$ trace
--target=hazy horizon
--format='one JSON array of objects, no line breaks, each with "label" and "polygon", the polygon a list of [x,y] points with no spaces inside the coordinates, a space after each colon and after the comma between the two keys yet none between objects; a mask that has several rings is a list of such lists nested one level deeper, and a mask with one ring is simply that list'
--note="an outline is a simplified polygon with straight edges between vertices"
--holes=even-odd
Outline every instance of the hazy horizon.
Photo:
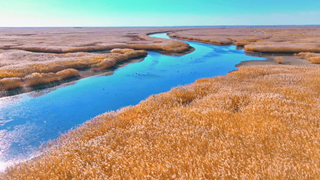
[{"label": "hazy horizon", "polygon": [[168,0],[164,0],[160,2],[155,2],[143,0],[125,0],[121,1],[99,0],[94,1],[84,0],[48,0],[44,1],[30,0],[0,0],[1,5],[0,10],[0,27],[140,27],[145,26],[149,27],[202,26],[263,26],[286,25],[320,25],[320,1],[312,0],[308,1],[286,0],[278,1],[274,0],[253,2],[233,0],[228,1],[214,0],[202,0],[201,2],[194,0],[178,0],[172,1]]},{"label": "hazy horizon", "polygon": [[24,26],[8,27],[0,26],[0,28],[76,28],[74,29],[79,28],[163,28],[161,27],[166,28],[174,27],[172,28],[187,27],[285,27],[304,26],[311,26],[309,27],[316,26],[320,26],[320,24],[305,24],[301,25],[208,25],[192,26],[185,25],[187,26]]}]

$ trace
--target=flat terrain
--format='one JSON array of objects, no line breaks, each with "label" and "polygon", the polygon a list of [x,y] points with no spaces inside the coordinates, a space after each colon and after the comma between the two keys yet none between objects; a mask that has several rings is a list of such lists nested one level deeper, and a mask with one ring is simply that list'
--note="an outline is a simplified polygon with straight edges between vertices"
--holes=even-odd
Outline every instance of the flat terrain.
[{"label": "flat terrain", "polygon": [[[238,71],[231,72],[226,76],[201,79],[192,84],[174,88],[168,92],[152,96],[135,106],[127,107],[115,112],[106,113],[91,120],[76,129],[69,132],[48,146],[49,150],[39,157],[12,167],[0,174],[0,179],[150,179],[311,179],[320,179],[319,169],[320,165],[320,84],[320,68],[317,64],[320,50],[320,27],[260,27],[236,28],[207,28],[161,29],[167,31],[171,31],[170,36],[185,39],[220,45],[236,44],[249,53],[256,53],[269,59],[265,61],[242,62]],[[188,45],[170,40],[148,38],[146,34],[156,30],[149,29],[138,32],[140,37],[147,37],[146,44],[163,44],[152,49],[170,52],[182,52],[189,49]],[[77,40],[72,40],[62,46],[53,41],[44,52],[59,49],[68,56],[78,55],[69,51],[83,51],[85,48],[73,50]],[[33,47],[38,35],[34,35],[33,40],[23,42],[21,37],[16,38],[16,45],[8,45],[0,52],[5,54],[11,51],[22,51],[22,47]],[[127,46],[109,48],[131,48],[114,50],[106,56],[118,56],[144,53],[145,48],[131,47]],[[110,59],[106,58],[93,64],[92,68],[108,64]],[[26,66],[22,63],[3,65],[3,70],[8,66]],[[94,38],[88,38],[86,43],[95,42]],[[0,37],[9,40],[10,36],[6,34]],[[77,52],[86,56],[92,57],[84,52]],[[75,31],[89,31],[83,28]],[[119,37],[124,39],[124,45],[128,37]],[[56,41],[64,42],[63,38]],[[282,56],[280,61],[275,59]],[[292,53],[299,53],[295,57]],[[39,50],[41,45],[34,49]],[[34,50],[23,48],[29,51]],[[107,50],[106,45],[103,50]]]},{"label": "flat terrain", "polygon": [[215,28],[199,28],[191,29],[183,31],[174,31],[168,34],[173,37],[198,41],[220,45],[228,45],[235,44],[238,46],[243,46],[246,51],[262,52],[269,53],[288,53],[311,52],[320,52],[320,27],[318,26],[302,27],[299,26],[295,27],[237,27]]},{"label": "flat terrain", "polygon": [[[18,88],[28,90],[24,87],[29,87],[61,81],[74,77],[83,77],[83,74],[96,74],[106,69],[113,67],[120,62],[135,58],[140,58],[147,55],[146,50],[160,51],[170,53],[180,53],[185,52],[191,49],[189,45],[179,41],[164,39],[156,39],[150,37],[146,34],[161,31],[168,31],[168,28],[73,28],[12,28],[8,29],[0,29],[0,91]],[[95,72],[97,73],[78,73],[83,69]],[[123,52],[116,49],[118,48],[125,49]]]},{"label": "flat terrain", "polygon": [[[168,36],[220,45],[229,45],[233,44],[239,47],[243,47],[245,51],[260,53],[269,53],[262,55],[270,57],[269,61],[261,62],[248,62],[242,63],[242,65],[263,64],[278,64],[271,61],[273,57],[270,53],[290,53],[311,52],[316,53],[320,52],[320,27],[228,27],[194,28],[189,28],[9,28],[4,28],[0,29],[0,91],[31,86],[35,86],[64,80],[73,77],[82,77],[83,74],[96,74],[94,73],[79,73],[79,70],[87,69],[97,73],[113,66],[118,63],[133,58],[140,58],[146,56],[146,52],[136,51],[131,51],[125,55],[118,52],[110,53],[110,50],[117,48],[124,49],[161,51],[167,53],[184,53],[189,52],[192,48],[186,43],[180,41],[174,40],[154,38],[148,36],[149,33],[162,32],[170,32]],[[311,65],[308,61],[301,60],[295,57],[284,55],[282,64],[301,65]],[[318,60],[309,62],[319,63]]]}]

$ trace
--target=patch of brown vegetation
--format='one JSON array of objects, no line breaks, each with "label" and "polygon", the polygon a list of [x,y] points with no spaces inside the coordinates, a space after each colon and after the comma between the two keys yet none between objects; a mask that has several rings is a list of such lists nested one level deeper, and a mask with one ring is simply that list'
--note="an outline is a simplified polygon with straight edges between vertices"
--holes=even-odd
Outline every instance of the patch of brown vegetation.
[{"label": "patch of brown vegetation", "polygon": [[23,82],[21,78],[15,77],[13,78],[6,78],[0,79],[0,90],[8,90],[12,89],[19,88],[23,87]]},{"label": "patch of brown vegetation", "polygon": [[74,77],[80,76],[79,71],[75,69],[65,69],[67,70],[63,70],[56,73],[51,72],[49,73],[33,73],[22,78],[16,77],[12,77],[0,79],[0,90],[8,90],[17,88],[21,88],[27,86],[34,86],[51,83],[55,82],[60,81]]},{"label": "patch of brown vegetation", "polygon": [[32,73],[32,74],[25,77],[24,80],[26,86],[33,86],[55,82],[59,80],[58,76],[54,73]]},{"label": "patch of brown vegetation", "polygon": [[277,53],[288,53],[307,52],[320,52],[320,42],[319,44],[311,43],[271,43],[265,44],[257,43],[255,44],[250,44],[245,46],[245,50],[248,51],[258,52]]},{"label": "patch of brown vegetation", "polygon": [[55,74],[59,77],[59,80],[63,80],[68,79],[73,77],[77,77],[80,76],[79,71],[74,69],[67,69],[60,71]]},{"label": "patch of brown vegetation", "polygon": [[0,30],[0,36],[1,42],[0,49],[22,50],[34,52],[59,53],[66,53],[83,52],[105,50],[110,50],[116,48],[123,48],[165,51],[174,53],[183,52],[189,49],[189,45],[185,43],[166,39],[159,40],[145,35],[149,33],[172,30],[176,30],[179,28],[84,28],[80,29],[68,28],[54,28],[38,29],[34,28],[14,29],[8,29],[4,28]]},{"label": "patch of brown vegetation", "polygon": [[320,52],[320,27],[251,27],[234,27],[220,28],[199,28],[186,30],[176,31],[169,33],[169,36],[176,38],[192,40],[208,43],[219,45],[227,45],[234,44],[238,46],[244,46],[246,51],[260,52],[277,53],[288,53],[311,52]]},{"label": "patch of brown vegetation", "polygon": [[63,136],[58,140],[59,144],[41,156],[37,158],[10,168],[0,175],[0,179],[70,179],[74,178],[83,179],[192,179],[320,179],[320,173],[318,169],[320,165],[320,121],[320,67],[301,67],[285,66],[266,66],[244,67],[223,77],[201,79],[190,85],[175,88],[168,92],[152,96],[136,106],[126,108],[99,116]]},{"label": "patch of brown vegetation", "polygon": [[320,53],[316,53],[304,52],[305,53],[300,53],[295,55],[298,56],[307,60],[314,64],[320,64]]},{"label": "patch of brown vegetation", "polygon": [[132,58],[143,57],[147,55],[147,52],[144,50],[123,49],[122,49],[115,49],[111,50],[111,53],[119,55],[115,58],[106,58],[102,61],[101,62],[94,65],[93,68],[96,70],[101,70],[113,67],[118,63]]},{"label": "patch of brown vegetation", "polygon": [[283,59],[282,57],[275,57],[274,60],[276,63],[281,64]]},{"label": "patch of brown vegetation", "polygon": [[[34,53],[17,50],[4,51],[1,55],[0,60],[4,65],[0,69],[0,80],[4,78],[13,78],[12,80],[18,81],[16,78],[22,78],[25,86],[33,86],[41,84],[51,83],[75,76],[79,76],[79,72],[75,69],[92,68],[95,70],[102,70],[114,66],[118,63],[132,58],[145,57],[148,53],[144,50],[122,49],[116,49],[109,53],[78,53],[56,54],[38,53]],[[7,87],[11,90],[13,86],[3,85],[2,88]],[[26,58],[24,59],[18,59],[20,58]],[[8,83],[8,80],[4,81]],[[15,86],[19,87],[21,86],[17,85]]]}]

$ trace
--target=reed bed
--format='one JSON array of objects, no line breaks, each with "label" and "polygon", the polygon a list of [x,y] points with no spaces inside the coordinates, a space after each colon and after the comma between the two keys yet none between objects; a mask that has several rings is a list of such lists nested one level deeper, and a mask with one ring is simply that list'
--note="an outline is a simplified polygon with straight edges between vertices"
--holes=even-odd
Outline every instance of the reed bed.
[{"label": "reed bed", "polygon": [[32,74],[22,78],[16,77],[12,77],[0,79],[0,90],[7,90],[19,88],[28,87],[51,83],[68,79],[73,77],[77,77],[81,75],[80,74],[78,70],[74,69],[64,69],[66,70],[59,71],[56,73],[51,73],[53,72],[47,73],[32,73]]},{"label": "reed bed", "polygon": [[231,72],[227,76],[201,79],[192,84],[175,88],[168,92],[152,96],[135,106],[124,108],[116,112],[109,112],[92,119],[76,129],[70,131],[52,144],[50,149],[41,156],[32,160],[14,166],[8,169],[0,175],[0,179],[320,179],[320,141],[320,67],[283,66],[270,66],[240,67],[239,71]]},{"label": "reed bed", "polygon": [[282,43],[273,42],[266,44],[258,44],[260,43],[245,45],[244,47],[246,52],[247,51],[258,52],[277,53],[290,53],[309,52],[320,52],[320,44],[308,43]]},{"label": "reed bed", "polygon": [[307,60],[314,64],[320,64],[320,53],[319,53],[304,52],[296,54],[296,56],[298,56]]},{"label": "reed bed", "polygon": [[213,44],[218,45],[231,45],[233,43],[232,40],[228,39],[229,38],[219,37],[212,38],[204,37],[188,36],[179,35],[176,33],[168,33],[168,36],[172,38],[175,38],[188,40],[201,42]]},{"label": "reed bed", "polygon": [[148,50],[165,51],[174,53],[183,52],[189,50],[189,46],[187,43],[166,39],[158,39],[147,36],[147,34],[155,32],[163,32],[182,28],[96,28],[76,29],[72,28],[50,29],[37,29],[33,28],[31,29],[25,28],[27,29],[0,29],[0,39],[2,39],[0,49],[9,50],[23,50],[32,52],[53,53],[65,53],[86,52],[93,51],[110,50],[116,48],[127,48],[141,50],[141,49]]},{"label": "reed bed", "polygon": [[[144,50],[122,49],[115,49],[110,53],[99,54],[81,53],[74,54],[72,53],[51,55],[53,54],[44,54],[36,55],[32,53],[27,53],[25,57],[35,60],[42,58],[48,60],[43,62],[35,62],[26,64],[16,65],[11,65],[0,67],[0,90],[5,90],[23,87],[24,86],[33,86],[50,83],[63,80],[68,78],[80,76],[79,72],[78,70],[86,68],[92,68],[95,70],[103,70],[112,67],[121,62],[132,58],[145,57],[148,53]],[[19,54],[23,52],[15,52]],[[19,56],[17,55],[12,57]]]},{"label": "reed bed", "polygon": [[242,27],[230,27],[226,28],[220,27],[215,28],[204,28],[186,29],[169,33],[170,37],[182,39],[193,40],[212,44],[221,45],[229,45],[234,44],[238,46],[244,46],[246,51],[257,52],[280,53],[288,53],[311,52],[320,52],[320,27],[257,27],[253,28],[249,27],[246,28]]}]

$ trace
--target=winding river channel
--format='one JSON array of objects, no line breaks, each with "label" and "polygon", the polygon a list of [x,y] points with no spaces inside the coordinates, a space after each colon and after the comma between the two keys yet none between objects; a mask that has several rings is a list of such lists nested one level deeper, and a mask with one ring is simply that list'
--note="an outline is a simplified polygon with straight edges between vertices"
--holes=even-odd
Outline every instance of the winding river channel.
[{"label": "winding river channel", "polygon": [[[155,52],[148,52],[149,54],[144,60],[127,65],[118,69],[111,75],[101,75],[82,79],[67,85],[41,90],[34,92],[21,94],[13,96],[0,98],[0,171],[12,163],[31,158],[37,155],[38,149],[40,145],[60,137],[60,135],[94,117],[105,112],[114,111],[126,106],[135,105],[149,96],[167,91],[174,87],[181,85],[189,84],[200,78],[211,77],[225,75],[229,72],[237,69],[235,65],[239,64],[241,61],[256,60],[264,60],[264,58],[248,56],[241,50],[237,50],[235,46],[220,46],[184,41],[196,49],[192,53],[181,56],[168,56]],[[156,38],[170,38],[164,33],[149,35]]]}]

